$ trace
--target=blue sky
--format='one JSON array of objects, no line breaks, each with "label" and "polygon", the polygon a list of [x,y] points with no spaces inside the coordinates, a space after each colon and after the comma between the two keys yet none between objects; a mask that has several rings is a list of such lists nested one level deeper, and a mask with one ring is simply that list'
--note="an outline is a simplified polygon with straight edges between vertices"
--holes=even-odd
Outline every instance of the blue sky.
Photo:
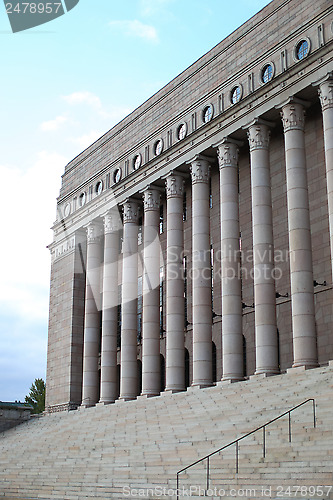
[{"label": "blue sky", "polygon": [[1,191],[0,202],[2,235],[0,249],[0,401],[23,400],[35,378],[45,377],[46,361],[50,256],[46,247],[52,240],[51,226],[55,218],[57,197],[65,164],[81,151],[267,4],[268,0],[238,0],[237,4],[224,0],[81,0],[73,10],[51,22],[26,31],[12,34],[4,4],[0,2],[0,42],[1,46],[0,113],[1,145],[0,165]]}]

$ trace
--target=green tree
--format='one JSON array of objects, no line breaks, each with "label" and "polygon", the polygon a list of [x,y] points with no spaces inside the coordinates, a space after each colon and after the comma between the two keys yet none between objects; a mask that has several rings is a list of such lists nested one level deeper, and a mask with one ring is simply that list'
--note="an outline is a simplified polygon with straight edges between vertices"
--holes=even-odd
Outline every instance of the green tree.
[{"label": "green tree", "polygon": [[39,378],[35,380],[30,389],[30,392],[28,396],[25,396],[25,402],[29,404],[33,407],[33,414],[38,414],[43,412],[45,408],[45,390],[46,388],[44,380]]}]

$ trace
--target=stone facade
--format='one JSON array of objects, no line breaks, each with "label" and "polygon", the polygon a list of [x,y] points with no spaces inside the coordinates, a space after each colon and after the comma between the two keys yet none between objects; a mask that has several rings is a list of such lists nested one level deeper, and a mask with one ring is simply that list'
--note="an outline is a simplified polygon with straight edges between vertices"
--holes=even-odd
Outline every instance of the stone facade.
[{"label": "stone facade", "polygon": [[51,250],[52,262],[46,408],[53,411],[133,399],[139,395],[154,396],[164,391],[181,391],[190,385],[204,387],[221,380],[235,381],[254,374],[273,375],[293,366],[313,367],[333,359],[332,317],[333,185],[333,69],[332,58],[333,32],[333,9],[329,1],[274,0],[67,165],[63,176]]}]

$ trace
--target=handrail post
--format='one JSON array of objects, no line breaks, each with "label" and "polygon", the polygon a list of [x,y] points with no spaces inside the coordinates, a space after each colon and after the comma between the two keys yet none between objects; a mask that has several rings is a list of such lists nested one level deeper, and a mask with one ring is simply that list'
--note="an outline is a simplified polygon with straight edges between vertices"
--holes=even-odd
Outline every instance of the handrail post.
[{"label": "handrail post", "polygon": [[316,412],[315,401],[313,398],[312,402],[313,400],[313,412],[314,424],[314,428],[316,428]]},{"label": "handrail post", "polygon": [[210,462],[210,458],[208,455],[207,460],[207,476],[206,489],[208,492],[209,488],[209,476]]},{"label": "handrail post", "polygon": [[264,424],[263,429],[263,458],[267,457],[266,456],[266,435],[265,431],[266,427]]},{"label": "handrail post", "polygon": [[238,474],[239,470],[239,450],[238,439],[236,442],[236,474]]},{"label": "handrail post", "polygon": [[179,500],[179,472],[177,472],[177,485],[176,494],[177,500]]},{"label": "handrail post", "polygon": [[289,410],[288,414],[289,426],[289,443],[291,443],[291,413]]}]

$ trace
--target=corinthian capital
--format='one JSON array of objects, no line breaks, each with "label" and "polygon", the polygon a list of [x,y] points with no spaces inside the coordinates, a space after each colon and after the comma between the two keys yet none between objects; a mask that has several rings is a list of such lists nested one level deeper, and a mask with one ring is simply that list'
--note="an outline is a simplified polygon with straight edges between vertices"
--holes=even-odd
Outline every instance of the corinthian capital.
[{"label": "corinthian capital", "polygon": [[111,212],[107,212],[104,216],[104,230],[105,234],[111,233],[117,231],[118,227],[119,214],[116,218],[115,214],[110,211]]},{"label": "corinthian capital", "polygon": [[93,243],[97,241],[100,238],[101,234],[101,225],[96,222],[91,222],[86,226],[87,238],[87,242],[89,243]]},{"label": "corinthian capital", "polygon": [[204,158],[200,156],[197,156],[190,162],[191,164],[190,168],[192,181],[192,184],[199,183],[207,183],[209,182],[210,172],[210,165],[208,161]]},{"label": "corinthian capital", "polygon": [[178,197],[183,197],[184,189],[184,178],[180,175],[176,175],[178,174],[171,173],[166,179],[166,192],[167,198]]},{"label": "corinthian capital", "polygon": [[138,223],[139,213],[139,207],[138,202],[135,201],[131,199],[128,199],[123,205],[123,220],[124,224],[127,223]]},{"label": "corinthian capital", "polygon": [[237,147],[241,144],[239,141],[235,141],[225,138],[222,142],[217,145],[218,148],[217,153],[220,170],[225,167],[237,167],[238,165],[239,148]]},{"label": "corinthian capital", "polygon": [[329,80],[323,82],[320,86],[318,91],[323,111],[329,108],[333,108],[333,79],[327,79]]},{"label": "corinthian capital", "polygon": [[160,193],[157,189],[153,189],[149,188],[144,191],[143,195],[144,201],[143,199],[144,205],[144,211],[159,210],[160,204]]},{"label": "corinthian capital", "polygon": [[300,130],[304,131],[305,117],[305,110],[303,105],[297,102],[290,102],[282,107],[281,116],[285,133],[290,130]]},{"label": "corinthian capital", "polygon": [[261,149],[267,150],[269,146],[270,134],[270,130],[268,124],[262,122],[259,120],[249,126],[247,134],[248,136],[250,151]]}]

